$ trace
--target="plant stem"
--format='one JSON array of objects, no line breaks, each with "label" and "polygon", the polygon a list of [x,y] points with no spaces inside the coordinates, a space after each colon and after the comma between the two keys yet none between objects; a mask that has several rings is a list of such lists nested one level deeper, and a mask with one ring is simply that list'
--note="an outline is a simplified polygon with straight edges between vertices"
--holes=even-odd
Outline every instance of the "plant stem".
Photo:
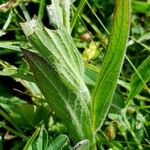
[{"label": "plant stem", "polygon": [[91,141],[90,150],[97,150],[96,143],[96,133],[93,133],[93,136]]},{"label": "plant stem", "polygon": [[40,5],[38,15],[38,19],[42,20],[44,15],[44,10],[45,4],[45,0],[41,0],[40,3]]},{"label": "plant stem", "polygon": [[130,123],[129,123],[127,118],[126,115],[126,109],[123,109],[122,113],[121,111],[121,115],[127,127],[127,128],[130,132],[132,136],[137,144],[139,148],[139,149],[143,149],[142,146],[139,141],[137,137],[136,136],[136,135],[131,128]]},{"label": "plant stem", "polygon": [[26,8],[23,3],[24,2],[20,2],[20,5],[19,5],[21,9],[26,20],[29,21],[31,20],[31,18],[27,10],[26,9]]},{"label": "plant stem", "polygon": [[14,124],[10,117],[1,109],[0,110],[0,115],[4,117],[5,119],[9,121],[9,123],[11,123],[19,132],[23,132],[18,128],[19,127],[15,125],[17,124]]},{"label": "plant stem", "polygon": [[4,128],[14,134],[26,140],[28,140],[28,137],[23,134],[16,131],[7,126],[2,122],[0,120],[0,126]]},{"label": "plant stem", "polygon": [[75,27],[75,23],[76,23],[78,18],[81,14],[85,5],[86,1],[87,0],[81,0],[81,1],[76,11],[76,12],[71,21],[71,30],[72,32],[74,25]]}]

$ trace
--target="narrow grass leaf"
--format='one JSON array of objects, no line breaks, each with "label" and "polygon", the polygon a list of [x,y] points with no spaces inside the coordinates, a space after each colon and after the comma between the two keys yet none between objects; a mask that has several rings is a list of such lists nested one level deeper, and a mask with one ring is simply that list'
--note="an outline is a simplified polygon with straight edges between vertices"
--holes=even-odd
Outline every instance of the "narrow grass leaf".
[{"label": "narrow grass leaf", "polygon": [[149,14],[150,7],[150,3],[149,2],[141,1],[134,0],[133,2],[132,0],[132,4],[133,12],[140,13],[145,13],[149,15],[150,13]]},{"label": "narrow grass leaf", "polygon": [[27,143],[23,149],[23,150],[27,150],[31,147],[29,146],[32,146],[33,141],[34,142],[40,131],[40,128],[37,128],[36,130],[27,142]]},{"label": "narrow grass leaf", "polygon": [[73,26],[74,28],[76,21],[77,23],[77,20],[82,13],[84,7],[86,3],[86,0],[82,0],[81,2],[80,0],[80,3],[77,9],[76,10],[76,11],[71,21],[71,30],[73,30]]},{"label": "narrow grass leaf", "polygon": [[40,133],[36,143],[37,147],[37,150],[47,150],[48,144],[48,134],[46,130],[44,129],[42,129]]},{"label": "narrow grass leaf", "polygon": [[[8,42],[3,41],[3,43],[1,40],[0,45],[0,49],[1,47],[0,54],[0,55],[3,54],[11,53],[16,52],[20,52],[20,47],[18,46],[13,45],[13,41],[12,44]],[[5,49],[7,50],[4,50]]]},{"label": "narrow grass leaf", "polygon": [[100,69],[99,76],[98,81],[97,79],[97,84],[94,90],[93,95],[93,129],[94,131],[98,129],[102,124],[106,116],[109,109],[112,98],[117,84],[117,80],[119,76],[122,66],[125,53],[129,30],[130,10],[130,1],[128,0],[116,0],[116,5],[114,13],[112,27],[110,35],[110,39],[106,55]]},{"label": "narrow grass leaf", "polygon": [[41,21],[43,19],[44,13],[45,4],[45,0],[41,0],[40,3],[38,14],[38,17]]},{"label": "narrow grass leaf", "polygon": [[148,56],[137,69],[137,72],[134,73],[131,78],[131,84],[130,86],[131,90],[130,90],[128,98],[129,100],[133,98],[137,95],[138,95],[140,91],[141,91],[144,86],[145,88],[146,81],[147,83],[150,79],[150,68],[149,70],[150,64],[150,56]]},{"label": "narrow grass leaf", "polygon": [[69,139],[66,135],[62,135],[58,136],[55,140],[53,140],[51,144],[50,142],[49,148],[48,146],[47,150],[59,150],[63,148],[66,143],[67,145],[67,143]]}]

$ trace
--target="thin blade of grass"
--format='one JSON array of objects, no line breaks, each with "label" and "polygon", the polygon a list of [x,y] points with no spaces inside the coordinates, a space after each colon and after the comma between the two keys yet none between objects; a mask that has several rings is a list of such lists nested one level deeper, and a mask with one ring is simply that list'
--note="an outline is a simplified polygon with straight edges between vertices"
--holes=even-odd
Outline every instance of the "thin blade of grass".
[{"label": "thin blade of grass", "polygon": [[80,17],[78,16],[81,16],[82,12],[87,0],[81,0],[81,1],[77,9],[76,8],[76,12],[71,21],[71,31],[72,31],[74,27],[76,22],[78,21],[76,20]]},{"label": "thin blade of grass", "polygon": [[38,135],[40,131],[40,128],[37,128],[36,130],[27,142],[27,143],[23,149],[24,150],[28,150],[29,148],[35,140]]},{"label": "thin blade of grass", "polygon": [[67,143],[69,139],[66,135],[59,135],[56,139],[51,142],[53,143],[50,143],[49,148],[48,146],[47,150],[59,150],[63,148],[66,143],[67,145]]},{"label": "thin blade of grass", "polygon": [[3,48],[7,50],[5,50],[1,49],[0,52],[0,54],[3,54],[9,53],[13,52],[11,53],[16,52],[21,52],[20,47],[12,44],[14,43],[12,42],[8,42],[2,41],[4,42],[0,42],[0,48]]},{"label": "thin blade of grass", "polygon": [[44,15],[45,1],[46,0],[41,0],[40,3],[38,14],[38,19],[42,20]]},{"label": "thin blade of grass", "polygon": [[26,20],[29,20],[27,21],[31,20],[31,18],[22,0],[19,5]]},{"label": "thin blade of grass", "polygon": [[7,126],[1,121],[0,122],[0,126],[7,130],[8,131],[14,134],[19,137],[24,138],[22,139],[28,140],[28,137],[25,135]]},{"label": "thin blade of grass", "polygon": [[131,78],[131,89],[129,93],[128,100],[130,100],[136,96],[141,91],[144,86],[150,94],[150,91],[146,85],[146,81],[147,83],[149,79],[150,81],[150,68],[149,70],[150,64],[150,57],[149,55],[137,69],[133,74]]},{"label": "thin blade of grass", "polygon": [[68,33],[64,28],[57,30],[50,30],[44,27],[41,23],[34,19],[33,18],[30,22],[26,22],[21,24],[22,28],[24,32],[28,38],[30,43],[31,43],[35,50],[37,50],[41,55],[44,58],[49,62],[51,62],[60,73],[62,77],[68,86],[73,85],[75,89],[79,89],[79,86],[82,81],[84,73],[84,69],[83,62],[79,53],[71,37]]},{"label": "thin blade of grass", "polygon": [[3,27],[0,31],[0,37],[6,34],[5,32],[9,25],[10,25],[13,15],[12,11],[11,10],[6,21]]}]

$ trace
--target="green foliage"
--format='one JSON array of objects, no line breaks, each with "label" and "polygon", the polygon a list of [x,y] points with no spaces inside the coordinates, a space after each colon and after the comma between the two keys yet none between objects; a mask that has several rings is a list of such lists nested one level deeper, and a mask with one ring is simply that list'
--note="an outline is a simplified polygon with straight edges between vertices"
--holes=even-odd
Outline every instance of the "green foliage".
[{"label": "green foliage", "polygon": [[23,150],[27,150],[31,148],[30,147],[38,135],[40,131],[40,129],[38,127],[34,133],[27,142],[27,143],[23,149]]},{"label": "green foliage", "polygon": [[21,128],[23,128],[27,130],[30,130],[37,126],[38,126],[38,124],[42,122],[42,121],[48,117],[49,113],[47,109],[42,106],[38,107],[34,106],[35,105],[25,104],[21,104],[23,105],[18,105],[15,109],[15,110],[10,113],[10,114],[12,118],[13,122]]},{"label": "green foliage", "polygon": [[39,150],[43,150],[47,149],[48,145],[48,134],[46,130],[45,129],[41,129],[39,136],[36,142],[37,148]]},{"label": "green foliage", "polygon": [[[80,150],[113,149],[117,150],[124,149],[150,149],[150,143],[149,122],[150,118],[149,103],[150,92],[149,88],[150,74],[149,68],[150,64],[149,53],[150,49],[149,36],[149,1],[135,0],[131,1],[132,8],[131,15],[129,0],[82,0],[78,1],[70,0],[54,0],[50,1],[42,0],[29,0],[17,1],[1,1],[0,8],[0,112],[0,149],[8,149],[17,150],[21,149],[36,150],[58,149],[71,150]],[[130,29],[130,35],[128,39],[129,27]]]},{"label": "green foliage", "polygon": [[48,147],[48,150],[57,150],[62,149],[67,142],[68,141],[68,137],[65,135],[60,135],[60,136],[56,138],[56,139],[52,141]]},{"label": "green foliage", "polygon": [[[65,84],[61,79],[59,75],[53,66],[50,65],[47,61],[43,59],[39,56],[38,55],[24,50],[24,53],[29,63],[32,68],[34,75],[41,90],[46,98],[47,101],[55,112],[62,120],[66,125],[72,137],[75,141],[86,138],[91,136],[90,133],[91,129],[90,122],[90,113],[88,109],[87,103],[81,93],[75,92],[71,90],[73,89],[68,88]],[[69,119],[69,123],[68,125],[68,121]],[[56,102],[57,99],[57,104]]]},{"label": "green foliage", "polygon": [[[128,99],[130,100],[131,99],[135,97],[143,88],[145,85],[146,90],[148,88],[145,83],[147,83],[150,79],[150,68],[149,70],[150,62],[150,56],[148,56],[137,69],[135,73],[134,72],[131,78],[131,91],[130,91]],[[148,91],[150,94],[149,88]]]},{"label": "green foliage", "polygon": [[119,74],[122,67],[122,63],[124,58],[127,40],[128,39],[129,29],[130,9],[130,5],[129,1],[125,0],[121,1],[116,1],[116,6],[114,14],[113,22],[111,31],[110,36],[111,36],[105,58],[101,66],[98,79],[97,84],[95,87],[93,95],[93,129],[97,131],[97,128],[101,127],[106,115],[113,96],[113,94],[115,90]]}]

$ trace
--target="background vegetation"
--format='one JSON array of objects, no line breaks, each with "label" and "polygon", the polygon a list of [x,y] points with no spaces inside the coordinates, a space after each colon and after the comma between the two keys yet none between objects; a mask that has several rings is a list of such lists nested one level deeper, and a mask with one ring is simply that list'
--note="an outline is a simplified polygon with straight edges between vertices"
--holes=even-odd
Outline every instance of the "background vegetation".
[{"label": "background vegetation", "polygon": [[[20,23],[30,19],[35,15],[42,20],[45,26],[49,28],[49,17],[46,12],[45,5],[50,4],[50,0],[26,0],[22,1],[12,0],[8,1],[0,0],[0,50],[0,149],[9,149],[14,150],[23,149],[34,149],[36,146],[40,150],[47,146],[50,143],[54,143],[50,145],[49,149],[56,149],[55,142],[60,142],[64,149],[70,149],[74,146],[73,141],[66,136],[67,132],[66,128],[48,105],[34,81],[31,69],[23,57],[20,47],[30,49],[31,47],[20,27]],[[115,150],[128,149],[142,149],[146,150],[150,149],[150,109],[150,58],[149,54],[150,50],[150,23],[150,1],[142,0],[132,0],[132,11],[130,35],[127,51],[121,74],[118,80],[118,83],[111,107],[103,125],[101,129],[98,133],[98,149],[111,149]],[[88,0],[83,7],[81,1],[75,1],[71,11],[72,16],[74,16],[76,10],[83,9],[78,15],[78,18],[76,22],[70,22],[75,25],[72,30],[72,36],[84,60],[85,66],[85,82],[88,86],[90,93],[95,85],[99,70],[99,67],[103,61],[108,43],[109,39],[109,35],[114,7],[114,0]],[[131,99],[128,103],[126,102]]]}]

